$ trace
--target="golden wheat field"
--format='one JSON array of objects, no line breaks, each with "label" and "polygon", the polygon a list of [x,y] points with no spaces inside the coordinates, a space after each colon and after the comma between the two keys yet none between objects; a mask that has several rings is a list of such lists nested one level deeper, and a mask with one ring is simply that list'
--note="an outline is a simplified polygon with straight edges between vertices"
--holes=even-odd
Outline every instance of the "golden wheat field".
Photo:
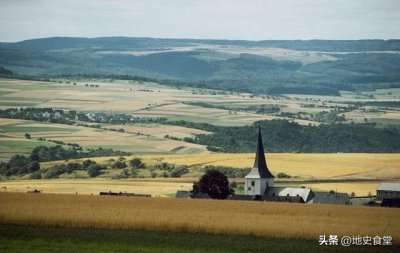
[{"label": "golden wheat field", "polygon": [[311,189],[314,191],[332,191],[330,190],[346,193],[350,195],[353,193],[359,197],[361,196],[376,195],[376,190],[381,181],[352,181],[348,182],[331,182],[317,183],[319,182],[311,183],[304,183],[300,185]]},{"label": "golden wheat field", "polygon": [[[300,179],[367,179],[378,180],[382,179],[391,180],[396,180],[400,179],[400,154],[373,154],[369,153],[305,154],[279,153],[266,153],[266,157],[269,168],[273,174],[283,172],[293,177]],[[240,168],[253,167],[255,154],[214,154],[197,154],[157,155],[129,156],[125,158],[128,160],[134,157],[140,157],[147,164],[154,164],[164,162],[179,165],[185,165],[189,167],[213,165],[228,166],[240,169]],[[119,157],[101,157],[92,159],[99,163],[105,163],[111,158],[116,159]],[[44,168],[61,163],[64,161],[58,161],[40,164]]]},{"label": "golden wheat field", "polygon": [[293,238],[305,238],[314,239],[323,234],[352,235],[390,235],[394,238],[400,238],[400,209],[339,206],[311,205],[284,203],[232,201],[153,198],[140,198],[97,196],[12,193],[0,193],[0,223],[7,224],[19,224],[41,226],[85,227],[98,228],[122,228],[152,230],[197,232],[206,233],[256,235],[272,237]]},{"label": "golden wheat field", "polygon": [[174,197],[178,190],[191,190],[193,183],[196,179],[189,180],[169,179],[159,178],[161,179],[131,179],[115,180],[98,178],[96,179],[71,179],[27,180],[12,180],[0,182],[0,187],[7,187],[1,191],[26,193],[27,192],[35,189],[40,190],[44,193],[69,194],[74,194],[97,195],[101,192],[106,192],[110,191],[115,192],[128,192],[138,194],[150,194],[154,197]]},{"label": "golden wheat field", "polygon": [[[393,180],[400,179],[400,154],[377,154],[365,153],[309,154],[275,153],[267,153],[266,156],[268,166],[272,173],[276,174],[280,172],[284,172],[294,177],[309,179],[351,179],[355,178],[372,179],[389,179]],[[153,155],[143,156],[143,158],[152,159],[162,162],[167,162],[180,165],[197,166],[215,165],[228,166],[237,168],[252,167],[254,160],[254,154],[199,154],[197,155]]]}]

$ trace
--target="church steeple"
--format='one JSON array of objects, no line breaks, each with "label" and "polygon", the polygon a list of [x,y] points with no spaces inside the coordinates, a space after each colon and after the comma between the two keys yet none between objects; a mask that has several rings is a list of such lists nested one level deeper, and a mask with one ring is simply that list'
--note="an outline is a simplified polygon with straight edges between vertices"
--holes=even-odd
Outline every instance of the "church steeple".
[{"label": "church steeple", "polygon": [[273,174],[268,169],[265,157],[263,144],[260,125],[259,127],[257,148],[256,155],[253,167],[251,171],[246,177],[259,178],[274,178]]}]

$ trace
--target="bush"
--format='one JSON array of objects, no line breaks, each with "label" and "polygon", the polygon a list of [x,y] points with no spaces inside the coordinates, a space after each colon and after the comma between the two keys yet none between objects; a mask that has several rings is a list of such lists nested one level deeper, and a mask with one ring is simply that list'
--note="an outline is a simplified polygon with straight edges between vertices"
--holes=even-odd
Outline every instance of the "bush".
[{"label": "bush", "polygon": [[189,171],[190,170],[185,167],[177,167],[179,168],[175,168],[171,173],[171,177],[176,178],[181,177],[183,175],[188,173]]},{"label": "bush", "polygon": [[82,162],[82,167],[83,169],[87,169],[92,165],[98,164],[96,162],[89,159],[86,160]]},{"label": "bush", "polygon": [[20,174],[22,175],[27,174],[41,170],[40,169],[40,165],[39,163],[35,161],[32,161],[30,162],[24,166],[23,165],[20,169]]},{"label": "bush", "polygon": [[58,171],[56,171],[52,169],[48,169],[44,175],[43,178],[47,179],[51,179],[58,178],[59,176],[57,172]]},{"label": "bush", "polygon": [[57,165],[47,169],[45,175],[43,176],[47,179],[50,179],[57,178],[61,175],[65,173],[69,173],[68,174],[73,172],[73,169],[70,167],[64,164],[60,164],[62,165]]},{"label": "bush", "polygon": [[82,164],[72,162],[67,164],[67,168],[72,171],[75,170],[81,170],[82,168]]},{"label": "bush", "polygon": [[29,158],[22,155],[14,155],[14,156],[10,158],[9,162],[5,163],[3,161],[0,165],[0,174],[5,175],[3,176],[19,175],[23,175],[31,173],[40,170],[40,166],[38,162],[34,161],[33,161]]},{"label": "bush", "polygon": [[110,166],[114,169],[123,169],[127,167],[127,164],[123,161],[119,160],[115,162]]},{"label": "bush", "polygon": [[92,164],[87,168],[87,172],[90,177],[95,177],[101,174],[101,170],[105,169],[104,167],[97,164]]},{"label": "bush", "polygon": [[42,179],[42,175],[41,171],[35,171],[37,172],[33,172],[30,176],[31,179]]},{"label": "bush", "polygon": [[146,166],[145,165],[140,158],[133,158],[133,159],[129,161],[130,166],[136,169],[144,169]]},{"label": "bush", "polygon": [[171,172],[175,169],[175,165],[164,162],[160,164],[156,164],[154,167],[154,169],[157,169],[165,171]]}]

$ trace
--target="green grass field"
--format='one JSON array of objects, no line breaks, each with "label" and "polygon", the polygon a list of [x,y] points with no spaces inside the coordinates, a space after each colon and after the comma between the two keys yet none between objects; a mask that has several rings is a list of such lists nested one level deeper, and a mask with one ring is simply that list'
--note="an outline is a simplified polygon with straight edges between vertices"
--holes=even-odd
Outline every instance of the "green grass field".
[{"label": "green grass field", "polygon": [[23,138],[17,139],[4,137],[0,136],[0,161],[6,161],[13,156],[13,155],[18,154],[28,155],[35,147],[40,146],[46,146],[48,147],[57,145],[51,142],[34,140],[21,139]]},{"label": "green grass field", "polygon": [[134,252],[141,253],[154,252],[165,253],[169,252],[173,253],[204,252],[213,253],[240,252],[244,253],[246,252],[303,253],[324,252],[328,253],[335,252],[367,253],[378,252],[382,253],[399,252],[400,246],[353,246],[349,247],[337,246],[319,246],[318,237],[314,240],[292,239],[269,238],[253,236],[225,235],[215,235],[184,233],[129,230],[69,228],[21,226],[9,225],[2,225],[0,228],[0,251],[6,253],[21,253],[26,252],[35,253],[44,252],[73,253],[78,252],[87,253],[96,252],[100,253],[117,252]]},{"label": "green grass field", "polygon": [[[184,154],[203,153],[207,152],[206,147],[201,145],[189,143],[177,140],[170,140],[163,137],[166,135],[181,137],[189,137],[196,133],[206,133],[205,131],[177,126],[169,126],[153,124],[145,124],[129,126],[102,124],[103,129],[80,126],[76,126],[24,120],[0,118],[0,161],[5,161],[15,154],[28,154],[34,148],[38,146],[51,146],[56,144],[53,142],[37,140],[40,138],[44,138],[48,140],[53,140],[62,141],[66,143],[77,143],[86,148],[108,148],[140,154]],[[119,132],[107,130],[111,128],[123,128],[125,132]],[[29,133],[32,137],[29,140],[24,137],[25,133]]]}]

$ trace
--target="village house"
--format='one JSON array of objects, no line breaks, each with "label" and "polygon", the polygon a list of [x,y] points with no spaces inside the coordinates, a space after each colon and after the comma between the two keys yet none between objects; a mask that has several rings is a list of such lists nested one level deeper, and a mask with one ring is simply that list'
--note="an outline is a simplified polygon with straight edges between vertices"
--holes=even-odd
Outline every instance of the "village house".
[{"label": "village house", "polygon": [[393,182],[389,183],[382,183],[378,185],[377,190],[377,194],[376,196],[377,200],[381,200],[381,206],[386,207],[400,207],[400,182]]},{"label": "village house", "polygon": [[399,198],[400,200],[400,183],[396,183],[392,182],[393,183],[382,183],[378,185],[377,190],[377,199],[381,200],[386,199],[394,199]]}]

